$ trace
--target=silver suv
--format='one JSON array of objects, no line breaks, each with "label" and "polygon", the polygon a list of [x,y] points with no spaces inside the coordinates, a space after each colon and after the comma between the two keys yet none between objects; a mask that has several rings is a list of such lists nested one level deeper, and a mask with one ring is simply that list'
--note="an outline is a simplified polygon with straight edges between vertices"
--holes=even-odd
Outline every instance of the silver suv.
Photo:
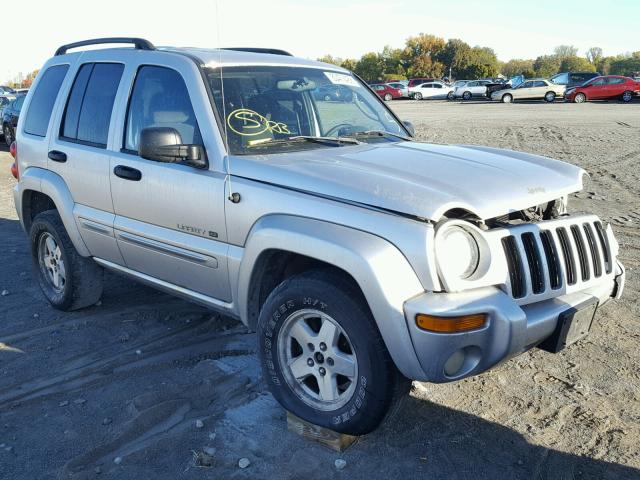
[{"label": "silver suv", "polygon": [[[618,246],[611,229],[593,215],[567,213],[568,195],[581,189],[584,171],[572,165],[533,155],[484,147],[417,143],[410,125],[402,122],[358,77],[340,67],[296,58],[278,50],[157,48],[143,39],[116,38],[87,41],[64,46],[44,65],[26,99],[17,131],[18,179],[14,201],[24,229],[29,235],[38,282],[52,306],[65,311],[90,306],[101,298],[103,267],[237,318],[257,332],[259,357],[270,391],[286,409],[309,421],[342,432],[361,434],[375,429],[396,396],[408,390],[410,381],[447,382],[478,374],[536,345],[555,352],[587,335],[597,309],[623,291],[624,269],[617,260]],[[130,43],[136,48],[111,48],[67,53],[69,49],[106,42]],[[315,91],[339,88],[346,94],[326,99]]]}]

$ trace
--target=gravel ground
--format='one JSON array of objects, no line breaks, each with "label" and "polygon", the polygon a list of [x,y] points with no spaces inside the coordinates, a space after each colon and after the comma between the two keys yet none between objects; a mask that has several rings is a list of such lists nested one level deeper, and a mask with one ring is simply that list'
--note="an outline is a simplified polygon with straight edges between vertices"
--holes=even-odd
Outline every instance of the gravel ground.
[{"label": "gravel ground", "polygon": [[[621,257],[628,269],[626,293],[621,301],[604,306],[590,336],[556,356],[535,349],[478,377],[447,385],[418,384],[376,432],[365,437],[341,455],[287,433],[285,415],[260,382],[253,335],[235,321],[115,276],[108,275],[102,304],[69,315],[49,308],[32,277],[27,243],[13,208],[9,154],[0,153],[0,246],[0,306],[0,478],[15,480],[83,478],[143,479],[258,478],[286,479],[313,478],[396,478],[407,475],[447,479],[640,479],[640,324],[640,280],[640,101],[626,106],[615,102],[579,105],[527,103],[509,105],[474,102],[397,101],[391,105],[402,118],[414,122],[419,138],[424,141],[479,144],[522,150],[562,159],[587,169],[593,178],[585,191],[571,198],[570,209],[592,211],[612,223],[621,245]],[[345,459],[345,469],[338,471],[333,462]],[[245,457],[250,464],[242,470],[237,463]]]}]

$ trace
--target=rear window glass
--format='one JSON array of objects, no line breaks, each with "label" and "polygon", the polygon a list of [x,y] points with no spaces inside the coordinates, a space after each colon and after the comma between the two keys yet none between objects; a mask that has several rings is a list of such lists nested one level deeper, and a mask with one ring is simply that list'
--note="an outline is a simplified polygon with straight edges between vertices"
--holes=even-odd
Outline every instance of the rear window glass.
[{"label": "rear window glass", "polygon": [[43,74],[32,97],[29,109],[26,116],[24,129],[25,133],[45,137],[55,101],[62,83],[65,77],[69,67],[68,65],[56,65],[48,68]]},{"label": "rear window glass", "polygon": [[109,127],[114,101],[124,68],[123,64],[108,63],[84,64],[78,72],[68,100],[61,129],[62,138],[102,148],[106,148]]}]

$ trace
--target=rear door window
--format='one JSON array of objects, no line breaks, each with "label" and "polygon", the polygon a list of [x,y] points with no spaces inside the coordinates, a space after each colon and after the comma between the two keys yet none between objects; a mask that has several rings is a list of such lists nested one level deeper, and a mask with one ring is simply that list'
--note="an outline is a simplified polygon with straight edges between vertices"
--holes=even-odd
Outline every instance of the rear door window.
[{"label": "rear door window", "polygon": [[57,65],[48,68],[42,75],[34,92],[31,101],[29,109],[26,115],[24,130],[25,133],[42,137],[46,136],[47,131],[51,115],[59,90],[68,70],[69,65]]},{"label": "rear door window", "polygon": [[106,148],[111,117],[115,98],[124,68],[124,64],[110,63],[97,63],[93,64],[84,64],[78,72],[68,99],[61,127],[61,137],[66,140],[102,148]]},{"label": "rear door window", "polygon": [[138,72],[129,102],[125,131],[124,150],[133,153],[138,151],[140,133],[144,128],[153,127],[166,127],[175,129],[179,134],[183,144],[195,144],[202,145],[202,139],[195,115],[184,80],[178,72],[169,68],[153,66],[141,66]]}]

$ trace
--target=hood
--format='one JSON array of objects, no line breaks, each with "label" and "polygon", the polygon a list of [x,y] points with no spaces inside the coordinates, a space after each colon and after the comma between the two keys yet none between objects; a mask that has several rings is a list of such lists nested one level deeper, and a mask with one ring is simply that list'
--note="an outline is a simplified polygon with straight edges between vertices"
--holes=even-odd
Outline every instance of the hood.
[{"label": "hood", "polygon": [[436,221],[450,209],[461,208],[472,212],[482,219],[488,219],[550,201],[581,189],[584,170],[566,163],[525,153],[475,146],[425,144],[416,142],[387,143],[321,148],[298,152],[253,156],[233,156],[230,160],[233,175],[334,198],[363,204]]}]

